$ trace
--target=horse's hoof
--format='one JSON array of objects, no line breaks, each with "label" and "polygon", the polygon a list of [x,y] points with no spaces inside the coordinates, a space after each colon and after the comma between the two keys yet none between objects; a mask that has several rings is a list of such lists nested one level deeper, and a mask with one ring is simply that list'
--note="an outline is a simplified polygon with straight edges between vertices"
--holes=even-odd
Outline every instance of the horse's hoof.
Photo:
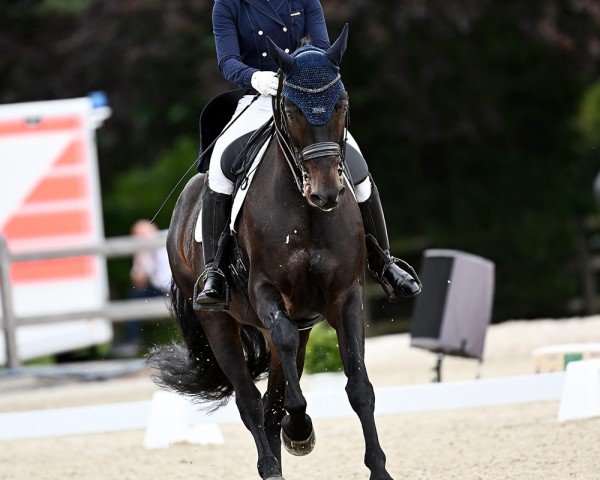
[{"label": "horse's hoof", "polygon": [[290,439],[286,434],[284,430],[281,432],[283,444],[287,452],[295,456],[304,456],[310,454],[314,448],[316,441],[315,433],[313,427],[309,436],[306,440],[297,441]]},{"label": "horse's hoof", "polygon": [[281,476],[272,476],[274,477],[269,477],[264,480],[286,480]]}]

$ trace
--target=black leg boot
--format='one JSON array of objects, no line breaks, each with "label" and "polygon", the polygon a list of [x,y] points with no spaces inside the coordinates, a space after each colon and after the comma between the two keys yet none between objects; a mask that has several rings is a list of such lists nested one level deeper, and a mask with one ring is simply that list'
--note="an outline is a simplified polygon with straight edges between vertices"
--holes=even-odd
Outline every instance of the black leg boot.
[{"label": "black leg boot", "polygon": [[[368,200],[359,204],[363,220],[367,244],[367,261],[369,270],[373,276],[383,287],[390,301],[394,301],[400,298],[409,298],[418,295],[421,291],[421,285],[413,269],[406,263],[391,256],[389,250],[389,243],[384,214],[377,188],[371,177],[372,193]],[[411,273],[404,270],[395,263],[400,261]]]},{"label": "black leg boot", "polygon": [[212,191],[208,186],[202,201],[202,244],[206,269],[196,284],[197,288],[204,281],[203,291],[197,292],[200,288],[195,289],[194,310],[227,310],[228,296],[227,280],[224,273],[220,270],[219,260],[215,261],[219,240],[229,221],[232,199],[231,195],[222,194]]}]

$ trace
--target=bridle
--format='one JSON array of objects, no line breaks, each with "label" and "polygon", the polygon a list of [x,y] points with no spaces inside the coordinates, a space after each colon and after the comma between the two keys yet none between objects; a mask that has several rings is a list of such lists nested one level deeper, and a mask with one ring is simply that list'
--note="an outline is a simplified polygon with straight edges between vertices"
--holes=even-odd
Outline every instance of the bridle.
[{"label": "bridle", "polygon": [[[311,177],[305,167],[305,162],[318,158],[334,156],[340,156],[340,163],[338,167],[338,172],[342,180],[345,175],[351,188],[352,184],[350,173],[345,161],[349,126],[349,112],[346,112],[344,135],[341,144],[336,142],[319,142],[309,145],[301,150],[294,144],[290,133],[285,114],[283,93],[284,73],[280,69],[279,74],[279,82],[277,95],[273,97],[273,122],[275,129],[275,136],[293,175],[297,187],[302,195],[305,195],[305,188]],[[331,87],[335,82],[325,87]]]}]

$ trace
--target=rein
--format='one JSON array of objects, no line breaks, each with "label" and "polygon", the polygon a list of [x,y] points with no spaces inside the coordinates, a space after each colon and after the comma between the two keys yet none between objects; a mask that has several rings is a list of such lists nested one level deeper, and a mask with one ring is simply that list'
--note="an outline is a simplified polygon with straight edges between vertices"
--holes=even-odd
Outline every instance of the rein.
[{"label": "rein", "polygon": [[[300,151],[293,142],[287,123],[284,112],[283,103],[284,99],[283,94],[283,86],[285,82],[283,73],[280,69],[279,74],[279,83],[276,96],[272,98],[273,108],[273,113],[275,132],[278,143],[284,155],[286,161],[291,171],[297,187],[301,194],[305,197],[305,186],[308,184],[310,176],[304,165],[308,161],[321,157],[340,156],[340,161],[339,172],[340,176],[346,175],[352,190],[353,186],[350,174],[345,161],[349,122],[349,114],[346,115],[346,124],[344,130],[344,137],[341,145],[336,142],[319,142],[309,145]],[[336,82],[332,82],[327,88]]]}]

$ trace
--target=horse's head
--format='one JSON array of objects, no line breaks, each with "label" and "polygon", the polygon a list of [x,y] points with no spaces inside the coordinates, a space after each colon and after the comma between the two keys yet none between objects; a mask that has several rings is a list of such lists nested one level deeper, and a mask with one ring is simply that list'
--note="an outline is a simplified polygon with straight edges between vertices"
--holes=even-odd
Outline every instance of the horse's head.
[{"label": "horse's head", "polygon": [[280,141],[284,142],[283,148],[290,151],[284,153],[291,158],[302,175],[304,193],[308,201],[312,206],[328,211],[336,207],[340,196],[344,191],[342,172],[342,163],[345,150],[348,107],[348,96],[340,79],[339,66],[347,45],[348,29],[347,24],[341,35],[329,50],[325,51],[310,45],[302,47],[291,55],[283,51],[268,39],[269,51],[272,58],[280,67],[284,74],[282,98],[278,99],[276,113],[276,121],[280,129]]}]

